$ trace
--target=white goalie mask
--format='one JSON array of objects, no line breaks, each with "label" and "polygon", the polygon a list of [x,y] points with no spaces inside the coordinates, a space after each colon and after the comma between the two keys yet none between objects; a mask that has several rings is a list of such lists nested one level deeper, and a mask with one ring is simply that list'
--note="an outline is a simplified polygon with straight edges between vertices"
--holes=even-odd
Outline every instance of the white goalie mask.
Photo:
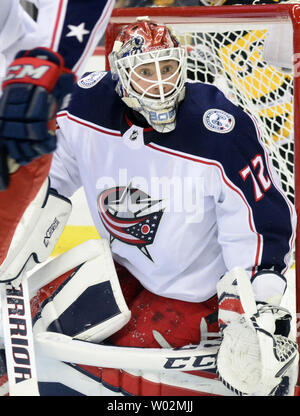
[{"label": "white goalie mask", "polygon": [[168,132],[174,130],[176,123],[176,115],[178,103],[184,98],[186,74],[185,52],[175,37],[166,26],[146,21],[140,21],[124,28],[116,39],[113,50],[109,57],[110,65],[113,78],[119,80],[115,89],[126,105],[143,115],[149,124],[156,130],[160,132]]}]

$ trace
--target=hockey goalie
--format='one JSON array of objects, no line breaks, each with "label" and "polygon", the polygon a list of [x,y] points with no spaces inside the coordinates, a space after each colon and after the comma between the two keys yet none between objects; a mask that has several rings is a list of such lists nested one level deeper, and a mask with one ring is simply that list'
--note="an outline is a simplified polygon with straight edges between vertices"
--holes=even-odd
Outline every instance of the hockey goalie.
[{"label": "hockey goalie", "polygon": [[[10,243],[4,237],[0,271],[0,282],[17,289],[35,263],[44,261],[49,255],[70,213],[70,196],[83,185],[94,222],[102,239],[89,241],[44,264],[28,278],[39,395],[153,395],[157,396],[200,395],[293,395],[299,351],[291,335],[291,311],[281,305],[287,286],[286,276],[293,246],[296,219],[294,208],[283,192],[263,144],[254,118],[229,101],[217,87],[208,84],[186,82],[185,53],[174,32],[164,25],[141,18],[120,31],[110,55],[111,71],[85,74],[74,88],[69,106],[57,115],[57,148],[54,152],[48,179],[46,171],[40,174],[43,184],[16,225]],[[19,307],[8,307],[11,314],[18,315]],[[2,389],[5,395],[6,374],[3,370]],[[21,356],[13,353],[13,359],[23,362]],[[9,211],[4,191],[2,197]],[[27,380],[19,380],[20,387]]]}]

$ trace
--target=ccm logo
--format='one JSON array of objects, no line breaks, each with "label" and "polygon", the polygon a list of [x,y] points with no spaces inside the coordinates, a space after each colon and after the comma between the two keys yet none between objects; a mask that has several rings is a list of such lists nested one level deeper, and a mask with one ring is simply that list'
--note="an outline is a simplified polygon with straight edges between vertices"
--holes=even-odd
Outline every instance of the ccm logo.
[{"label": "ccm logo", "polygon": [[209,355],[203,356],[198,355],[200,356],[182,357],[169,357],[164,365],[164,368],[169,369],[181,369],[185,368],[188,364],[192,364],[192,367],[197,368],[205,369],[210,368],[215,365],[215,355]]},{"label": "ccm logo", "polygon": [[25,64],[21,65],[13,65],[9,67],[9,71],[4,81],[6,81],[14,79],[19,79],[27,77],[29,77],[36,80],[39,79],[44,76],[44,75],[50,68],[50,66],[46,65],[42,65],[36,68],[32,67],[34,66],[30,64]]}]

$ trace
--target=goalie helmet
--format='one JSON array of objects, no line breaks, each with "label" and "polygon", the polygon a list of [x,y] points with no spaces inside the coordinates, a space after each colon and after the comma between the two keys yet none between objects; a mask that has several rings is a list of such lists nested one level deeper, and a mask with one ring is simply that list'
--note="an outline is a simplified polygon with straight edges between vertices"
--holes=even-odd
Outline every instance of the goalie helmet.
[{"label": "goalie helmet", "polygon": [[109,56],[110,65],[113,78],[117,81],[116,91],[122,99],[128,106],[142,114],[154,129],[161,132],[167,132],[174,129],[178,103],[184,98],[186,74],[185,53],[174,34],[164,25],[159,24],[146,20],[138,20],[136,23],[126,26],[117,37],[114,44],[113,50]]}]

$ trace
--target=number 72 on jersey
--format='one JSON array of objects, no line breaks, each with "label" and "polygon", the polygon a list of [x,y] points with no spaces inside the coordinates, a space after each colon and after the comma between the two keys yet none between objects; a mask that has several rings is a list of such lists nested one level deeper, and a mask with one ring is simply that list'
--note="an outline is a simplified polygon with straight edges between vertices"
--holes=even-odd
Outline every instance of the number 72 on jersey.
[{"label": "number 72 on jersey", "polygon": [[[257,154],[251,161],[249,165],[245,166],[239,173],[244,181],[249,177],[251,178],[253,183],[255,200],[256,202],[263,198],[264,194],[272,185],[271,181],[267,174],[265,174],[265,169],[263,159],[261,155]],[[251,168],[252,165],[252,170]],[[253,172],[254,169],[254,174]]]}]

